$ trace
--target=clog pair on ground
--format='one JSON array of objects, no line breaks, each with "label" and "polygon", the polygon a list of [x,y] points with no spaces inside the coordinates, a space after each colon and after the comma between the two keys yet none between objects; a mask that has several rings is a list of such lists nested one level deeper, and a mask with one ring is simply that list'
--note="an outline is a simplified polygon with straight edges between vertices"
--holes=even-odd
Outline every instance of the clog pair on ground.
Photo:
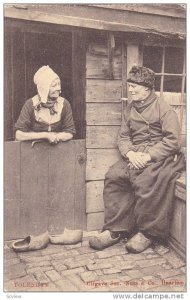
[{"label": "clog pair on ground", "polygon": [[[95,236],[90,238],[89,243],[90,247],[97,250],[102,250],[108,247],[117,243],[123,238],[121,233],[119,234],[114,237],[109,230],[106,230],[101,233],[99,233]],[[127,251],[133,253],[138,253],[142,252],[148,248],[153,242],[153,241],[145,236],[140,232],[137,232],[133,237],[128,240],[127,241],[125,245]]]},{"label": "clog pair on ground", "polygon": [[30,235],[23,239],[18,240],[14,242],[13,241],[12,248],[17,252],[21,252],[35,250],[39,250],[45,248],[46,248],[49,243],[55,244],[68,245],[72,245],[82,241],[83,236],[83,232],[80,230],[72,230],[65,228],[63,233],[58,235],[50,235],[47,231],[41,235],[35,236]]}]

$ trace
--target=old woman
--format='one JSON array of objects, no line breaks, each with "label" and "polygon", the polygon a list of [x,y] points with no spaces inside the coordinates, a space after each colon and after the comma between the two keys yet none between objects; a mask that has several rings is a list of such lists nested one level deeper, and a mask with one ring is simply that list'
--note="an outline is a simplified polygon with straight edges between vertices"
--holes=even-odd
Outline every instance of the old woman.
[{"label": "old woman", "polygon": [[33,140],[47,140],[51,143],[56,143],[60,141],[67,141],[73,138],[73,136],[75,133],[75,128],[73,120],[71,107],[69,102],[65,99],[60,96],[61,90],[61,84],[59,76],[48,66],[43,66],[35,73],[34,78],[34,82],[37,87],[37,95],[27,100],[24,105],[22,109],[19,117],[15,125],[16,135],[16,140],[22,141]]}]

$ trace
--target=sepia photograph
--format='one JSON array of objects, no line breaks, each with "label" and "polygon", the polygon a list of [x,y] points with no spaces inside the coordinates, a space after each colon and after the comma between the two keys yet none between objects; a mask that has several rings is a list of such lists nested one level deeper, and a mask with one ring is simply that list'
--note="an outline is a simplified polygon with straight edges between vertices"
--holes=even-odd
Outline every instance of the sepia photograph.
[{"label": "sepia photograph", "polygon": [[35,298],[35,292],[72,293],[136,293],[137,297],[139,293],[180,293],[178,299],[187,291],[186,252],[187,246],[186,207],[186,21],[187,5],[178,3],[82,3],[78,4],[54,3],[8,3],[3,5],[4,28],[3,32],[4,54],[4,167],[3,274],[3,293],[31,293]]}]

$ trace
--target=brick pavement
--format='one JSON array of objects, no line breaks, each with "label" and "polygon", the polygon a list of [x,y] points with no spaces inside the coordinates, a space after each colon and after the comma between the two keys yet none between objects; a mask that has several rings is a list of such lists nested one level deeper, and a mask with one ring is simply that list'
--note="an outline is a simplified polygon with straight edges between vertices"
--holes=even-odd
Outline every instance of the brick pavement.
[{"label": "brick pavement", "polygon": [[66,246],[49,244],[46,249],[22,253],[16,253],[10,248],[10,243],[6,243],[4,249],[4,291],[11,292],[15,291],[19,292],[46,291],[70,291],[74,292],[79,291],[98,292],[129,291],[143,291],[186,292],[186,273],[185,263],[182,259],[178,257],[174,251],[166,247],[159,245],[149,248],[142,253],[138,254],[130,254],[126,252],[123,241],[102,251],[95,251],[88,246],[88,239],[96,232],[84,232],[83,241],[76,245],[68,245]]}]

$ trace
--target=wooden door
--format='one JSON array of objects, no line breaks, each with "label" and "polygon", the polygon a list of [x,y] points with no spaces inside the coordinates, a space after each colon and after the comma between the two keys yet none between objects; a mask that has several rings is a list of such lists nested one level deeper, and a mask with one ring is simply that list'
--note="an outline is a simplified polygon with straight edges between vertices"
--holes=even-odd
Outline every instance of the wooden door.
[{"label": "wooden door", "polygon": [[7,240],[25,237],[30,234],[35,235],[39,234],[47,230],[53,233],[62,233],[65,227],[72,229],[86,229],[86,214],[85,191],[85,144],[84,140],[75,140],[63,143],[52,146],[45,142],[36,144],[31,148],[31,142],[5,142],[5,155],[4,159],[5,163],[4,185],[5,215],[4,219],[5,239]]}]

